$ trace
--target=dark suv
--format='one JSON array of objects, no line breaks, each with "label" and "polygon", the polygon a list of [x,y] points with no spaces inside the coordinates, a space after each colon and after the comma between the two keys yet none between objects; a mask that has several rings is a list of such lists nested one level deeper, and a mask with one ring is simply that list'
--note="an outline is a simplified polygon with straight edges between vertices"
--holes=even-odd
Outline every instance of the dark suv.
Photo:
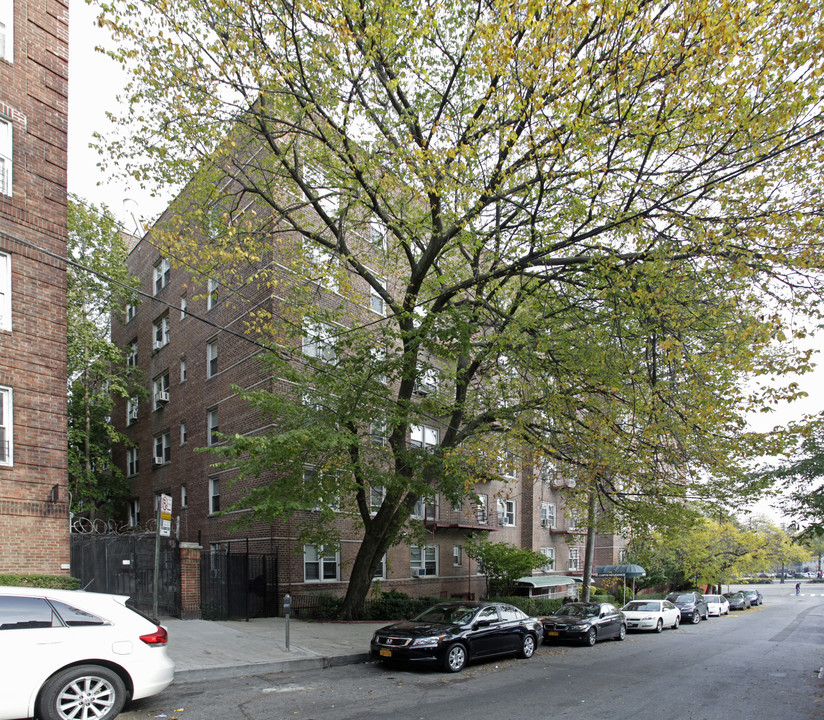
[{"label": "dark suv", "polygon": [[709,618],[709,613],[708,606],[703,596],[700,592],[693,591],[689,592],[672,592],[665,598],[677,606],[680,609],[682,622],[687,621],[698,624],[702,618],[706,620]]}]

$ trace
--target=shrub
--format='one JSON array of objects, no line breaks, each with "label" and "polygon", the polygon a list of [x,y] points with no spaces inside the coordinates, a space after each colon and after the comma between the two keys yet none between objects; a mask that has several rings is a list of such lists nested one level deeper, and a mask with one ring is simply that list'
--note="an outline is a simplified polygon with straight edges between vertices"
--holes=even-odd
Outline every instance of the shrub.
[{"label": "shrub", "polygon": [[81,579],[67,576],[33,575],[24,575],[0,574],[0,585],[5,586],[15,586],[57,589],[78,590],[81,586]]},{"label": "shrub", "polygon": [[521,596],[502,596],[488,599],[493,602],[501,602],[513,605],[532,617],[553,614],[562,604],[562,599],[554,599],[532,598]]}]

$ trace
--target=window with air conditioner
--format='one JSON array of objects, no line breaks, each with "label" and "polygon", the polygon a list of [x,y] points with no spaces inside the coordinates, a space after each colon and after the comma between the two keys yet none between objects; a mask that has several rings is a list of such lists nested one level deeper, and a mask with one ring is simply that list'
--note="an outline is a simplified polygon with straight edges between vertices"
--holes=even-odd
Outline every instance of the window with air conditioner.
[{"label": "window with air conditioner", "polygon": [[306,582],[334,582],[339,580],[340,570],[340,553],[338,549],[319,547],[308,544],[304,546],[304,576]]},{"label": "window with air conditioner", "polygon": [[170,432],[164,432],[154,437],[154,444],[153,465],[163,465],[168,464],[171,460],[171,451]]},{"label": "window with air conditioner", "polygon": [[0,0],[0,58],[10,63],[14,62],[14,0]]},{"label": "window with air conditioner", "polygon": [[170,399],[170,377],[168,372],[166,372],[154,379],[153,384],[153,390],[154,410],[159,410],[169,403]]},{"label": "window with air conditioner", "polygon": [[138,421],[138,415],[139,399],[136,397],[132,397],[127,400],[127,424],[130,425]]},{"label": "window with air conditioner", "polygon": [[13,466],[13,392],[11,387],[0,387],[0,466]]},{"label": "window with air conditioner", "polygon": [[436,369],[429,367],[420,367],[418,370],[418,377],[417,377],[414,390],[417,394],[425,396],[436,393],[439,388],[439,377]]},{"label": "window with air conditioner", "polygon": [[11,120],[0,116],[0,194],[10,196],[12,195],[13,181],[13,129]]},{"label": "window with air conditioner", "polygon": [[480,494],[476,496],[475,511],[476,517],[479,524],[488,524],[488,496],[484,494]]},{"label": "window with air conditioner", "polygon": [[556,518],[555,503],[541,502],[540,510],[541,526],[545,528],[551,528],[555,526],[556,522]]},{"label": "window with air conditioner", "polygon": [[130,477],[136,476],[139,471],[139,448],[136,446],[127,449],[127,475]]},{"label": "window with air conditioner", "polygon": [[304,323],[302,347],[303,354],[328,363],[333,363],[337,360],[335,342],[335,336],[330,326],[324,324],[308,321]]},{"label": "window with air conditioner", "polygon": [[437,520],[439,516],[439,506],[438,495],[434,496],[419,498],[414,507],[411,516],[412,518],[426,520]]},{"label": "window with air conditioner", "polygon": [[501,525],[511,527],[516,525],[516,516],[515,512],[516,508],[516,504],[514,499],[508,499],[504,500],[498,500],[498,518]]},{"label": "window with air conditioner", "polygon": [[218,478],[211,477],[213,478],[209,478],[209,514],[213,514],[220,511],[220,482]]},{"label": "window with air conditioner", "polygon": [[153,269],[154,295],[158,294],[161,290],[167,286],[170,280],[171,266],[169,258],[161,258]]},{"label": "window with air conditioner", "polygon": [[0,330],[12,331],[12,319],[11,256],[5,253],[0,253]]},{"label": "window with air conditioner", "polygon": [[438,547],[433,545],[426,546],[410,546],[410,567],[412,577],[433,576],[438,576]]},{"label": "window with air conditioner", "polygon": [[153,324],[153,350],[158,350],[168,344],[169,340],[169,317],[168,313],[156,320]]}]

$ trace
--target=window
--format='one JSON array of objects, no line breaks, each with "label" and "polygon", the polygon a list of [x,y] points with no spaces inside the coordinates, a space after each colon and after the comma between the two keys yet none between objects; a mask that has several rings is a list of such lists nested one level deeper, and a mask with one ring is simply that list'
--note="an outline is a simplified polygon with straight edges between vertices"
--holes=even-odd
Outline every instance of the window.
[{"label": "window", "polygon": [[385,487],[381,485],[377,486],[370,486],[370,510],[373,514],[377,512],[383,503],[386,495]]},{"label": "window", "polygon": [[185,445],[187,442],[187,427],[185,422],[180,422],[180,445]]},{"label": "window", "polygon": [[476,513],[477,520],[479,524],[488,524],[488,495],[482,494],[477,496]]},{"label": "window", "polygon": [[14,4],[13,0],[2,0],[0,3],[0,58],[13,63],[14,55]]},{"label": "window", "polygon": [[576,547],[571,547],[569,550],[569,564],[568,571],[576,571],[580,570],[580,549]]},{"label": "window", "polygon": [[[369,306],[372,311],[382,316],[385,316],[385,305],[384,300],[376,288],[375,288],[370,285],[370,295]],[[378,282],[383,290],[386,286],[386,282],[385,278],[376,277],[377,282]]]},{"label": "window", "polygon": [[218,299],[218,281],[210,277],[207,282],[207,310],[212,310],[217,305]]},{"label": "window", "polygon": [[419,498],[414,507],[411,516],[417,519],[436,520],[439,515],[439,505],[437,496],[432,497],[427,497]]},{"label": "window", "polygon": [[128,399],[127,404],[127,425],[130,425],[138,421],[138,411],[139,401],[137,397],[133,397]]},{"label": "window", "polygon": [[154,321],[153,326],[153,350],[158,350],[168,344],[169,340],[169,317],[168,313]]},{"label": "window", "polygon": [[125,306],[125,320],[127,323],[136,317],[137,307],[135,304],[130,303]]},{"label": "window", "polygon": [[161,409],[169,402],[170,398],[169,387],[170,389],[170,380],[169,373],[167,371],[153,380],[153,396],[154,404],[153,408],[155,411]]},{"label": "window", "polygon": [[185,357],[180,358],[180,382],[182,383],[187,380],[187,362]]},{"label": "window", "polygon": [[370,348],[370,353],[373,369],[373,376],[376,381],[385,385],[387,381],[386,371],[387,357],[387,352],[385,347]]},{"label": "window", "polygon": [[138,498],[134,498],[129,501],[128,513],[129,517],[129,525],[132,527],[138,527],[140,523],[140,502]]},{"label": "window", "polygon": [[433,368],[418,368],[418,375],[414,390],[417,394],[426,396],[437,392],[439,385],[438,372]]},{"label": "window", "polygon": [[502,460],[502,473],[505,478],[512,479],[516,478],[517,472],[517,456],[511,451],[508,450],[504,452]]},{"label": "window", "polygon": [[219,442],[218,431],[219,431],[218,416],[218,408],[214,408],[207,411],[207,441],[208,445],[214,445]]},{"label": "window", "polygon": [[303,169],[303,177],[304,181],[309,187],[310,191],[316,198],[323,211],[328,215],[332,216],[337,214],[339,207],[339,197],[337,191],[322,169],[309,165],[305,165]]},{"label": "window", "polygon": [[316,358],[330,364],[336,360],[335,338],[330,327],[319,323],[305,322],[304,327],[302,351],[305,355]]},{"label": "window", "polygon": [[136,338],[127,346],[126,351],[126,360],[127,366],[132,367],[137,367],[138,361],[138,344]]},{"label": "window", "polygon": [[425,546],[421,547],[415,546],[410,546],[410,567],[412,576],[438,576],[438,557],[437,546]]},{"label": "window", "polygon": [[183,484],[180,489],[180,506],[182,510],[188,507],[188,498],[187,485]]},{"label": "window", "polygon": [[568,530],[574,530],[580,528],[580,515],[577,509],[566,507],[565,512],[568,522]]},{"label": "window", "polygon": [[13,466],[13,404],[12,389],[8,387],[0,387],[0,466]]},{"label": "window", "polygon": [[207,378],[210,378],[216,375],[218,371],[218,344],[216,339],[207,342]]},{"label": "window", "polygon": [[411,447],[420,448],[432,452],[439,443],[439,429],[427,426],[412,425],[410,429],[411,431],[411,438],[410,443]]},{"label": "window", "polygon": [[373,579],[386,579],[386,553],[381,558],[377,567],[373,575]]},{"label": "window", "polygon": [[[334,475],[325,477],[313,466],[305,466],[303,473],[303,492],[305,496],[312,499],[312,509],[316,511],[320,511],[328,509],[336,512],[340,512],[340,500],[339,496],[330,493],[330,488],[334,494]],[[308,508],[309,502],[307,502],[307,510]]]},{"label": "window", "polygon": [[171,461],[171,457],[170,434],[167,432],[155,436],[154,441],[154,448],[153,465],[165,465]]},{"label": "window", "polygon": [[167,258],[161,258],[159,262],[154,267],[154,295],[158,293],[169,283],[171,267],[170,262]]},{"label": "window", "polygon": [[515,500],[498,500],[498,509],[499,521],[502,526],[515,526]]},{"label": "window", "polygon": [[335,254],[330,250],[313,242],[307,241],[305,248],[307,259],[309,266],[308,270],[313,280],[332,292],[339,292],[338,276],[339,272],[339,263]]},{"label": "window", "polygon": [[453,545],[453,566],[458,567],[462,566],[462,547],[459,545]]},{"label": "window", "polygon": [[371,444],[377,446],[384,446],[387,444],[388,436],[388,429],[385,421],[377,421],[370,424],[370,434]]},{"label": "window", "polygon": [[12,170],[12,153],[13,149],[12,128],[12,123],[8,120],[0,116],[0,194],[11,196],[13,183]]},{"label": "window", "polygon": [[619,564],[624,564],[627,560],[627,548],[619,548],[618,552],[618,556]]},{"label": "window", "polygon": [[541,522],[541,526],[545,528],[551,528],[556,526],[556,512],[554,503],[545,502],[541,502],[540,512]]},{"label": "window", "polygon": [[304,545],[304,573],[306,582],[324,582],[337,581],[339,578],[339,553],[336,549],[319,548],[313,545]]},{"label": "window", "polygon": [[220,508],[220,483],[219,479],[214,477],[209,479],[209,514],[213,514],[219,512]]},{"label": "window", "polygon": [[12,331],[11,282],[11,259],[9,255],[5,253],[0,253],[0,330]]},{"label": "window", "polygon": [[139,471],[139,447],[132,447],[127,450],[127,475],[130,477],[137,475]]},{"label": "window", "polygon": [[554,569],[555,561],[555,547],[541,547],[540,552],[547,558],[547,562],[541,567],[541,570],[546,571],[550,571]]},{"label": "window", "polygon": [[180,300],[180,319],[182,320],[186,319],[187,315],[187,298],[186,294],[182,294]]},{"label": "window", "polygon": [[385,225],[377,219],[373,219],[370,223],[369,228],[369,236],[371,243],[385,252],[387,245],[388,231]]}]

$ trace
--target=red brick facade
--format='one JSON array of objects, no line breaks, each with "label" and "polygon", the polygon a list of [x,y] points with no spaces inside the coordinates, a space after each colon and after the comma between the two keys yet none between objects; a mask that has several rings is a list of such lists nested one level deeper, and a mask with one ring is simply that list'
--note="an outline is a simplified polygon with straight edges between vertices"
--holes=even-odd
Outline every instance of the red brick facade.
[{"label": "red brick facade", "polygon": [[0,331],[0,388],[9,395],[2,422],[7,424],[8,461],[0,464],[0,573],[68,574],[69,536],[67,471],[66,360],[66,226],[66,168],[68,80],[68,3],[60,0],[13,0],[13,57],[9,47],[0,57],[0,122],[11,131],[11,172],[0,193],[0,251],[10,267],[10,288],[4,287],[11,319]]}]

